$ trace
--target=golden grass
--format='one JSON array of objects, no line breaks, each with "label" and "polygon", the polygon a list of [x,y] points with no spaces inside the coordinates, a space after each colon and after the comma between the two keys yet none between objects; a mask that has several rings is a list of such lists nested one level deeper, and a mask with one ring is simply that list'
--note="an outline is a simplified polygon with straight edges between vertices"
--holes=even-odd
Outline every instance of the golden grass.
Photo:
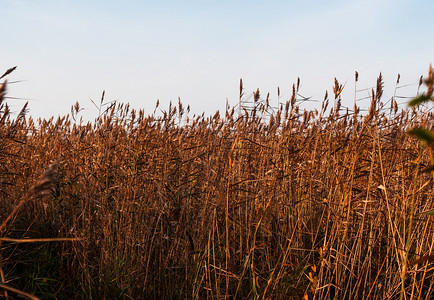
[{"label": "golden grass", "polygon": [[[238,298],[285,299],[292,298],[323,299],[392,299],[400,296],[401,276],[405,272],[404,287],[406,295],[423,299],[432,297],[434,280],[431,260],[419,257],[431,257],[434,242],[432,218],[418,213],[433,208],[433,175],[417,171],[430,163],[428,149],[405,132],[416,125],[432,129],[433,113],[424,109],[398,111],[395,98],[385,107],[381,102],[382,82],[381,75],[371,93],[371,102],[367,115],[360,114],[356,104],[353,111],[341,109],[342,84],[335,80],[333,108],[327,110],[329,98],[325,97],[321,110],[301,111],[297,94],[300,83],[294,86],[292,97],[277,110],[272,110],[266,98],[263,102],[258,89],[254,94],[252,105],[236,114],[233,108],[209,117],[185,115],[182,104],[171,106],[160,116],[130,109],[128,105],[112,103],[93,124],[80,122],[77,116],[81,108],[76,103],[70,115],[56,119],[34,121],[22,113],[13,121],[3,105],[0,117],[0,174],[1,266],[4,272],[3,284],[46,298],[116,298],[193,299]],[[45,166],[59,159],[57,175],[48,195],[19,203]],[[54,238],[71,239],[66,242],[35,243]],[[240,81],[240,105],[244,90]],[[36,242],[16,244],[17,240]]]}]

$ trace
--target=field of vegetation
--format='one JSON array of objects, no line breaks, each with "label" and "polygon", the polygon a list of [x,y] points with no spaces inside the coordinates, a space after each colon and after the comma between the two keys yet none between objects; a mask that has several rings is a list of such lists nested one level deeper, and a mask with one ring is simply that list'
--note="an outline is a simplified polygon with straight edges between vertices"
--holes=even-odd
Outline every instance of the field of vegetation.
[{"label": "field of vegetation", "polygon": [[[383,84],[381,74],[370,94],[370,106],[362,113],[356,103],[352,109],[341,108],[342,85],[336,79],[332,94],[325,96],[320,110],[301,110],[298,92],[299,83],[294,85],[292,96],[277,109],[269,106],[269,100],[256,91],[249,106],[230,108],[213,116],[190,116],[180,102],[161,113],[148,114],[143,110],[131,110],[128,105],[113,103],[105,106],[101,97],[100,115],[93,124],[79,121],[80,104],[75,104],[69,115],[50,120],[34,120],[26,114],[26,107],[17,115],[10,114],[5,97],[7,84],[4,80],[0,90],[0,291],[2,296],[53,299],[327,299],[429,299],[434,296],[434,226],[432,217],[421,213],[433,208],[433,171],[423,172],[433,161],[431,148],[406,132],[417,126],[433,130],[434,114],[424,107],[398,109],[396,98],[382,100]],[[245,91],[240,83],[240,100]]]}]

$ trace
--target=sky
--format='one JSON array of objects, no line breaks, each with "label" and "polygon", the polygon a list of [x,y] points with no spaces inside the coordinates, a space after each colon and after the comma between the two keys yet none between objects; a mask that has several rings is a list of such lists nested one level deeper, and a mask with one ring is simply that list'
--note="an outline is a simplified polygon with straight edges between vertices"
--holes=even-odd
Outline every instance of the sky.
[{"label": "sky", "polygon": [[[335,76],[345,87],[342,101],[344,106],[352,107],[355,95],[354,71],[359,73],[356,98],[362,99],[369,95],[367,90],[375,86],[378,75],[382,71],[385,87],[384,102],[395,93],[401,96],[415,96],[420,75],[425,75],[434,56],[433,22],[434,0],[376,0],[282,1],[278,0],[160,1],[1,0],[0,20],[2,45],[0,49],[0,74],[14,66],[18,68],[9,76],[8,103],[16,113],[29,100],[29,114],[34,118],[66,115],[77,100],[84,109],[81,114],[87,121],[96,118],[98,113],[91,100],[98,103],[105,89],[105,100],[123,102],[151,114],[158,98],[162,109],[167,108],[170,101],[177,102],[179,97],[184,105],[190,105],[191,113],[211,115],[217,110],[224,110],[227,101],[232,107],[238,103],[240,77],[244,80],[246,98],[259,88],[263,97],[269,92],[271,104],[276,104],[290,99],[292,85],[300,77],[301,82],[300,95],[322,101],[326,90],[331,94]],[[395,90],[397,73],[401,74],[401,85],[410,85]],[[304,104],[309,109],[319,103],[309,102]],[[362,108],[369,104],[360,99],[359,104]],[[281,93],[280,100],[277,95],[277,86]]]}]

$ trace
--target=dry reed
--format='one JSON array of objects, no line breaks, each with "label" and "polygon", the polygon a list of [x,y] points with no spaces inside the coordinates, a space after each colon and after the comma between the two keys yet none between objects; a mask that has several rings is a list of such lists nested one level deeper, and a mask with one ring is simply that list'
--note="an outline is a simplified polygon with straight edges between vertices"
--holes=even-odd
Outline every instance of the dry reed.
[{"label": "dry reed", "polygon": [[[242,101],[244,85],[240,82],[239,115],[233,107],[209,117],[186,115],[181,103],[171,106],[161,115],[147,115],[144,110],[131,110],[128,105],[115,103],[102,110],[103,97],[99,109],[100,115],[94,123],[85,123],[77,119],[80,109],[77,103],[69,115],[55,119],[34,121],[30,116],[13,121],[7,115],[0,124],[1,141],[0,152],[1,207],[0,216],[3,224],[9,223],[7,217],[14,214],[13,226],[5,226],[8,239],[81,238],[77,243],[28,243],[16,245],[2,240],[1,263],[7,284],[40,296],[64,298],[121,298],[188,299],[241,298],[284,299],[293,298],[318,299],[393,299],[399,296],[407,244],[410,263],[405,274],[404,287],[407,296],[429,298],[433,295],[433,270],[430,260],[417,260],[431,255],[434,244],[432,220],[418,213],[433,207],[433,178],[424,172],[416,176],[418,166],[429,165],[429,152],[405,131],[414,126],[432,127],[433,113],[422,109],[397,111],[395,98],[389,111],[382,103],[383,86],[381,75],[370,94],[371,102],[367,115],[362,115],[355,102],[353,112],[341,107],[342,84],[335,80],[333,108],[327,110],[329,100],[326,94],[320,111],[301,111],[298,81],[289,100],[274,108],[256,90],[251,106]],[[57,178],[44,201],[25,201],[17,215],[13,209],[39,171],[58,157],[63,157],[58,166]],[[409,225],[411,214],[413,218],[410,232]]]}]

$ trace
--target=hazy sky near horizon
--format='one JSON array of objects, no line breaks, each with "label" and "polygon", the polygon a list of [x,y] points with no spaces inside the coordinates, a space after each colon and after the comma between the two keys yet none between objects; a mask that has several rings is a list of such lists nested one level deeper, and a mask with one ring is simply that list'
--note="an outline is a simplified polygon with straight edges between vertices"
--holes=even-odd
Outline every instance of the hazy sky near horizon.
[{"label": "hazy sky near horizon", "polygon": [[[434,0],[401,0],[261,1],[168,1],[133,1],[3,0],[0,12],[2,44],[0,48],[0,73],[13,66],[19,66],[8,78],[11,82],[7,96],[21,99],[7,99],[13,110],[17,111],[29,99],[30,116],[47,117],[67,114],[77,100],[85,109],[82,114],[87,119],[94,119],[98,113],[89,100],[99,101],[102,91],[106,90],[106,101],[129,102],[133,108],[143,108],[148,113],[152,113],[158,98],[162,108],[166,108],[170,100],[176,102],[179,96],[184,105],[190,104],[192,112],[211,114],[224,108],[227,100],[232,107],[238,103],[239,79],[243,79],[247,96],[259,87],[264,98],[269,91],[272,103],[277,103],[277,86],[281,91],[281,103],[289,98],[292,84],[301,78],[301,95],[321,100],[326,89],[330,93],[335,77],[346,86],[342,105],[352,106],[354,98],[354,72],[358,70],[360,78],[357,89],[373,87],[380,72],[384,75],[385,97],[393,96],[397,74],[401,73],[401,84],[413,84],[398,91],[399,95],[414,96],[420,75],[425,75],[434,55],[433,22]],[[361,91],[356,95],[360,99],[369,95],[367,91]]]}]

